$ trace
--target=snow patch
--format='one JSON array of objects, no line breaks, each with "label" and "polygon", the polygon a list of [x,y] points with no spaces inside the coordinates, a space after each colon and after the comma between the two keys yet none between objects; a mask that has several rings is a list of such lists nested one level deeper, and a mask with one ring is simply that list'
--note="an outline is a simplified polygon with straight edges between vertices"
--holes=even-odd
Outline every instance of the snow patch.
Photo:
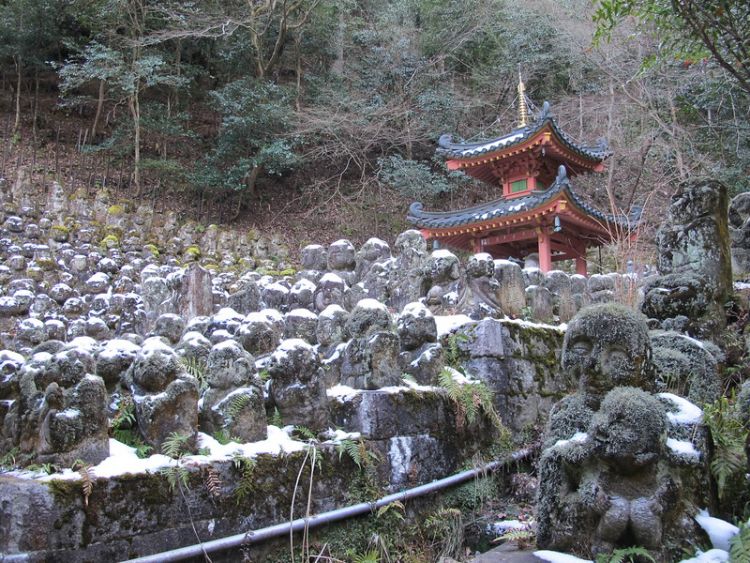
[{"label": "snow patch", "polygon": [[739,532],[739,528],[723,520],[713,517],[712,518],[706,509],[702,510],[694,517],[696,521],[707,533],[714,547],[723,550],[728,551],[730,547],[730,540]]},{"label": "snow patch", "polygon": [[672,424],[683,425],[699,424],[703,418],[703,411],[697,406],[686,399],[670,393],[659,393],[658,396],[670,401],[678,408],[678,412],[667,412],[668,419]]}]

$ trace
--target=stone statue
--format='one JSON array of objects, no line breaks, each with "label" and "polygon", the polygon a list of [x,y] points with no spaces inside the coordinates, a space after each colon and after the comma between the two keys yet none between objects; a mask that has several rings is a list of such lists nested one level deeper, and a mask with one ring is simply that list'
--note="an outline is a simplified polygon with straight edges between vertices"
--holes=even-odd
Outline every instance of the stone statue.
[{"label": "stone statue", "polygon": [[537,503],[539,547],[593,556],[627,546],[644,546],[660,561],[670,561],[677,545],[699,533],[692,518],[699,506],[705,506],[706,477],[705,450],[699,417],[685,428],[685,421],[671,413],[678,409],[676,401],[688,401],[666,394],[659,396],[652,393],[654,379],[651,361],[651,347],[645,319],[622,306],[607,304],[583,309],[571,322],[563,343],[562,364],[566,375],[579,381],[578,391],[555,405],[548,421],[539,471],[540,488]]}]

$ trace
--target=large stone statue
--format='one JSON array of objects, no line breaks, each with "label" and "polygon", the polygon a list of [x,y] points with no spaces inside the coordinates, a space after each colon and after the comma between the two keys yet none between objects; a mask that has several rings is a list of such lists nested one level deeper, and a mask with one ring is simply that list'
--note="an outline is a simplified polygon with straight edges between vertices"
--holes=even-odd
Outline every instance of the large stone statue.
[{"label": "large stone statue", "polygon": [[662,328],[677,330],[702,338],[715,337],[726,324],[724,305],[731,296],[732,286],[730,239],[727,215],[727,188],[719,182],[698,180],[684,184],[672,198],[667,222],[658,233],[658,268],[661,275],[646,284],[643,311],[647,316],[661,321]]},{"label": "large stone statue", "polygon": [[688,420],[674,412],[689,406],[699,413],[699,409],[685,400],[668,394],[654,395],[649,335],[644,318],[621,306],[608,304],[583,309],[571,322],[563,344],[562,363],[566,375],[579,381],[579,390],[554,407],[547,426],[539,472],[540,485],[537,509],[539,523],[537,541],[539,547],[593,556],[627,546],[644,546],[660,561],[672,561],[673,549],[699,533],[692,518],[700,506],[705,506],[705,452],[700,416]]}]

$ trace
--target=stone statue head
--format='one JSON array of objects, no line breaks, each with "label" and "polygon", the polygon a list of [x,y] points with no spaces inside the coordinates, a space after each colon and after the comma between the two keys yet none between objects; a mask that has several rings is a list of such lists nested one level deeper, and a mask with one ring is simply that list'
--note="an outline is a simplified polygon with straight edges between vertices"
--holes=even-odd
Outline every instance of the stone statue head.
[{"label": "stone statue head", "polygon": [[593,417],[588,432],[593,441],[595,450],[604,459],[611,462],[620,472],[626,473],[656,462],[660,456],[665,443],[667,423],[664,408],[656,397],[640,389],[632,387],[617,387],[608,393],[602,402],[600,410]]},{"label": "stone statue head", "polygon": [[433,283],[440,285],[449,283],[459,279],[460,275],[460,263],[458,257],[447,250],[441,249],[433,252],[430,261],[430,273]]},{"label": "stone statue head", "polygon": [[579,390],[597,403],[612,389],[619,386],[631,386],[651,391],[653,383],[651,372],[651,349],[647,326],[644,317],[622,305],[604,304],[585,308],[576,315],[569,324],[563,343],[562,366],[568,375],[579,380]]}]

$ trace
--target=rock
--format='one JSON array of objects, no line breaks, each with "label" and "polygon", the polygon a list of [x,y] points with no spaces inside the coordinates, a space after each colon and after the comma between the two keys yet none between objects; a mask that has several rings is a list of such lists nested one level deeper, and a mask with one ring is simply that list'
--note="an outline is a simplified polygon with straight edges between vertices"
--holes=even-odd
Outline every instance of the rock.
[{"label": "rock", "polygon": [[213,311],[212,290],[211,273],[197,264],[192,264],[187,269],[177,296],[177,312],[184,319],[188,320],[197,316],[209,316]]},{"label": "rock", "polygon": [[320,312],[331,305],[344,305],[344,297],[347,287],[346,282],[338,275],[331,273],[327,273],[321,277],[316,289],[313,298],[314,306],[316,311]]},{"label": "rock", "polygon": [[285,315],[285,325],[284,338],[298,338],[312,344],[317,344],[317,339],[316,332],[318,324],[318,316],[306,309],[294,309]]},{"label": "rock", "polygon": [[133,396],[137,424],[144,441],[153,447],[155,451],[161,451],[162,444],[173,433],[191,436],[195,434],[198,424],[198,381],[186,371],[174,351],[158,337],[153,337],[144,341],[142,349],[135,359],[131,367],[132,375],[131,392]]},{"label": "rock", "polygon": [[301,425],[316,431],[324,430],[328,424],[327,399],[323,371],[317,355],[311,345],[299,339],[289,339],[281,342],[272,355],[268,368],[270,376],[269,395],[273,403],[278,409],[285,424]]},{"label": "rock", "polygon": [[402,348],[405,350],[412,351],[427,343],[433,343],[437,341],[437,326],[434,317],[427,307],[418,302],[414,302],[407,305],[398,318],[397,328]]},{"label": "rock", "polygon": [[119,383],[121,378],[132,364],[140,350],[139,346],[127,340],[119,339],[114,339],[108,341],[99,351],[96,356],[96,374],[102,378],[108,388],[112,388]]},{"label": "rock", "polygon": [[185,323],[182,317],[171,313],[168,313],[161,315],[156,319],[152,333],[153,336],[158,336],[166,338],[170,344],[176,344],[180,339],[185,328]]},{"label": "rock", "polygon": [[263,311],[249,314],[239,328],[237,334],[238,340],[245,350],[254,355],[262,355],[273,351],[277,346],[281,340],[282,330],[277,326],[273,322]]},{"label": "rock", "polygon": [[230,340],[213,346],[206,361],[206,381],[208,386],[201,398],[199,419],[201,430],[210,434],[221,432],[227,437],[237,438],[243,442],[259,441],[266,438],[266,419],[261,380],[255,375],[254,358],[235,342]]},{"label": "rock", "polygon": [[321,271],[327,269],[328,257],[325,247],[315,244],[317,245],[309,245],[303,248],[301,252],[301,266],[303,270],[312,270]]},{"label": "rock", "polygon": [[346,330],[350,334],[352,338],[361,338],[366,337],[377,331],[387,331],[391,329],[392,321],[391,317],[385,305],[374,299],[364,299],[359,301],[349,315],[346,326]]},{"label": "rock", "polygon": [[553,298],[551,293],[547,288],[536,285],[530,285],[525,289],[526,301],[532,319],[542,322],[553,322]]},{"label": "rock", "polygon": [[494,260],[494,276],[500,286],[497,295],[500,308],[506,315],[512,318],[517,318],[523,316],[523,310],[526,306],[525,289],[523,273],[522,269],[515,263],[508,260]]},{"label": "rock", "polygon": [[328,269],[335,271],[353,271],[356,266],[356,253],[353,244],[347,240],[342,239],[335,242],[330,245],[328,251]]}]

